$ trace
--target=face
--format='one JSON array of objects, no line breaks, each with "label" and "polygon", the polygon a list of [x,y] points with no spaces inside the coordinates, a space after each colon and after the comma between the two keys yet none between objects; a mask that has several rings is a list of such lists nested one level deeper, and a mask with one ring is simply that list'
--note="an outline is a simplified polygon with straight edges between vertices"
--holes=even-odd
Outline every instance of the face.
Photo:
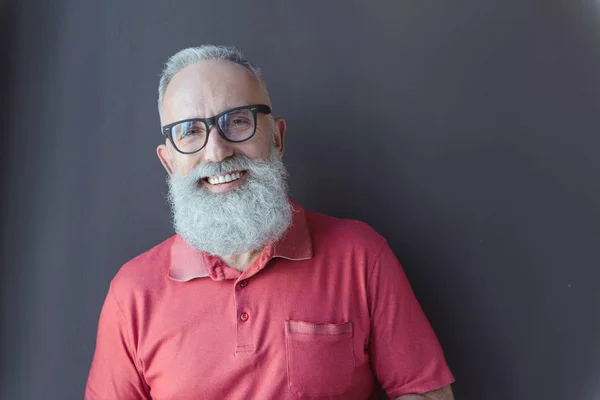
[{"label": "face", "polygon": [[[162,125],[190,118],[204,118],[211,117],[234,107],[252,104],[266,104],[270,106],[270,100],[264,85],[260,82],[244,67],[231,62],[211,60],[198,63],[184,69],[175,75],[167,87],[162,104]],[[195,154],[180,154],[168,140],[157,148],[157,153],[162,164],[170,175],[185,176],[202,163],[218,163],[238,155],[254,160],[267,160],[274,144],[281,156],[283,152],[283,136],[285,132],[285,121],[259,112],[257,116],[257,128],[253,138],[241,143],[231,143],[221,137],[213,125],[206,146]],[[243,170],[239,179],[226,183],[217,183],[219,176],[203,178],[201,184],[208,190],[215,193],[224,193],[239,187],[245,179]]]},{"label": "face", "polygon": [[[228,142],[221,137],[215,127],[211,127],[206,146],[195,154],[181,154],[169,142],[159,146],[157,151],[162,163],[169,173],[169,199],[175,231],[182,236],[187,243],[199,250],[222,256],[247,253],[261,249],[268,243],[278,240],[291,224],[292,210],[287,197],[286,171],[281,159],[285,122],[281,119],[273,120],[271,116],[257,113],[257,131],[249,140],[239,143]],[[253,104],[270,104],[266,90],[245,68],[233,63],[209,61],[197,64],[180,71],[170,83],[165,94],[162,108],[163,124],[167,124],[185,119],[211,117],[235,107]],[[216,178],[226,175],[228,182],[219,183]]]}]

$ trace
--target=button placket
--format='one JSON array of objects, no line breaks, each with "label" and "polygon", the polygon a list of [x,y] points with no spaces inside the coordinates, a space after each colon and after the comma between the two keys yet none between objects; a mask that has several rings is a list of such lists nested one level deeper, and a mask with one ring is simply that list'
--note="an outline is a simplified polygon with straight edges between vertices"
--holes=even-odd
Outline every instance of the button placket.
[{"label": "button placket", "polygon": [[234,294],[237,312],[236,319],[236,354],[241,353],[250,353],[254,351],[254,343],[252,332],[252,320],[250,319],[252,310],[251,303],[248,301],[251,293],[248,289],[249,284],[248,279],[243,279],[237,283],[234,290]]}]

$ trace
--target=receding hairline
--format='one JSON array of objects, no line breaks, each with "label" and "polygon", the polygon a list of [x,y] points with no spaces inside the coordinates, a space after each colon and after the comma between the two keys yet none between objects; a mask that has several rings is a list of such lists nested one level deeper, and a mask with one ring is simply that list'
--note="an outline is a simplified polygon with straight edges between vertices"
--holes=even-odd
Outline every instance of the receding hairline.
[{"label": "receding hairline", "polygon": [[183,74],[191,74],[201,79],[204,75],[204,71],[199,71],[191,72],[190,70],[198,67],[204,64],[214,64],[209,66],[209,70],[223,68],[220,66],[230,66],[236,69],[239,73],[243,73],[245,77],[249,78],[252,83],[256,84],[267,92],[264,80],[258,77],[245,67],[228,60],[220,60],[214,59],[212,60],[201,60],[195,63],[186,66],[174,74],[172,76],[166,84],[162,97],[163,101],[172,82]]},{"label": "receding hairline", "polygon": [[232,46],[201,45],[203,46],[186,48],[179,51],[168,59],[161,74],[158,89],[158,105],[159,115],[162,122],[162,106],[166,90],[174,77],[180,72],[189,67],[204,61],[228,61],[234,64],[238,64],[248,70],[265,91],[268,97],[268,90],[260,68],[246,59],[240,50]]},{"label": "receding hairline", "polygon": [[[159,107],[161,124],[172,122],[174,107],[174,102],[182,101],[186,102],[191,101],[197,102],[201,98],[196,98],[196,93],[202,93],[205,86],[218,88],[215,94],[219,107],[213,111],[217,113],[230,108],[252,104],[265,104],[271,106],[270,98],[265,83],[253,74],[235,63],[224,60],[203,60],[194,64],[188,65],[173,76],[163,94],[162,103]],[[205,98],[202,102],[209,100]]]}]

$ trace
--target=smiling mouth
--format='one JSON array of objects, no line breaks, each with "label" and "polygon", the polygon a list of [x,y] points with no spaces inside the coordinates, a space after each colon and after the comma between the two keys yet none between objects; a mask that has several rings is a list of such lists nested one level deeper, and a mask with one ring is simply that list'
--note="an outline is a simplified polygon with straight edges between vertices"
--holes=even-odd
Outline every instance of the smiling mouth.
[{"label": "smiling mouth", "polygon": [[239,180],[245,175],[246,171],[237,171],[229,173],[214,175],[201,179],[206,182],[212,185],[218,185],[227,183]]}]

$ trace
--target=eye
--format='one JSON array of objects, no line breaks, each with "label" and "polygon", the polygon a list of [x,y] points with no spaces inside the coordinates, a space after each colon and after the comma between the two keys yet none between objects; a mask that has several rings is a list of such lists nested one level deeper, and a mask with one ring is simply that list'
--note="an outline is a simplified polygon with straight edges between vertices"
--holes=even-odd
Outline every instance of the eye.
[{"label": "eye", "polygon": [[178,130],[180,134],[179,135],[181,139],[187,138],[191,138],[203,135],[205,130],[205,128],[202,123],[195,121],[192,122],[185,122],[180,125]]},{"label": "eye", "polygon": [[230,122],[234,125],[246,125],[250,124],[250,122],[248,118],[240,116],[237,116]]},{"label": "eye", "polygon": [[243,130],[249,128],[254,124],[251,112],[248,110],[239,110],[225,114],[219,122],[222,129],[227,130]]},{"label": "eye", "polygon": [[199,134],[200,132],[200,130],[194,127],[193,127],[189,129],[185,130],[182,135],[184,137],[192,135]]}]

